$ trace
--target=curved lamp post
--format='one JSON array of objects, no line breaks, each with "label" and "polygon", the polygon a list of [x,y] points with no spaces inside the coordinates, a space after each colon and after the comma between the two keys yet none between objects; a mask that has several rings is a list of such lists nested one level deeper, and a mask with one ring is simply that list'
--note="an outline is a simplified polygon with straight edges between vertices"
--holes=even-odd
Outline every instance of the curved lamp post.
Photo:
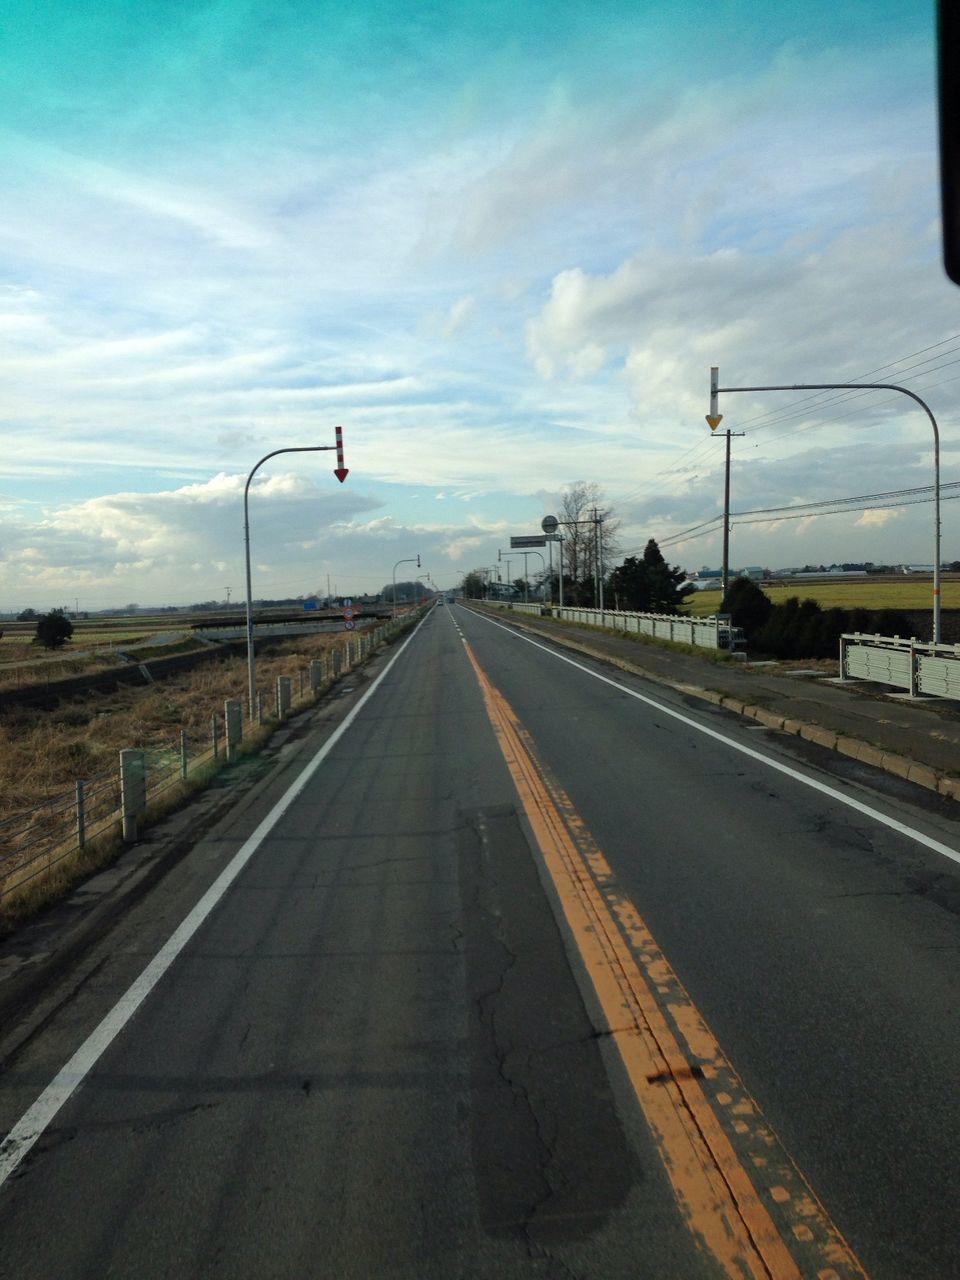
[{"label": "curved lamp post", "polygon": [[246,618],[249,714],[252,719],[255,713],[256,691],[255,656],[253,628],[249,514],[248,503],[250,485],[257,470],[269,459],[281,454],[292,453],[337,450],[339,466],[333,472],[342,484],[349,472],[343,465],[343,449],[341,428],[336,426],[336,444],[329,446],[313,446],[291,447],[274,450],[261,458],[252,469],[247,478],[244,491],[244,525],[246,588]]},{"label": "curved lamp post", "polygon": [[[535,550],[522,550],[524,561],[524,577],[525,587],[524,598],[527,603],[529,599],[529,581],[527,563],[527,556],[530,554],[535,554],[541,559],[542,565],[542,572],[546,575],[546,561],[542,553],[534,549]],[[540,599],[542,600],[542,589]]]},{"label": "curved lamp post", "polygon": [[776,386],[744,387],[720,387],[718,366],[711,367],[711,390],[710,413],[707,417],[708,424],[714,431],[721,420],[718,414],[718,394],[724,393],[773,391],[870,389],[896,391],[909,397],[925,411],[932,427],[934,448],[934,553],[933,576],[933,644],[941,643],[941,589],[940,585],[941,531],[940,496],[940,447],[938,426],[935,417],[926,402],[914,392],[898,384],[849,383],[835,384],[796,384]]},{"label": "curved lamp post", "polygon": [[[399,566],[404,563],[414,563],[414,558],[405,558],[397,561],[393,568],[393,572],[392,617],[396,618],[396,611],[397,607],[396,598],[396,571]],[[417,554],[415,561],[418,568],[420,568],[420,556]]]}]

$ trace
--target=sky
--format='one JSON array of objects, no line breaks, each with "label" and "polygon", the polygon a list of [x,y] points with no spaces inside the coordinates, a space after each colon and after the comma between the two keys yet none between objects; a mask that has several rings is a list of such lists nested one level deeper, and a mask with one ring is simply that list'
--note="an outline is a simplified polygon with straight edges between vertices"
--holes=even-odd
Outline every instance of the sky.
[{"label": "sky", "polygon": [[[933,562],[933,430],[922,410],[901,393],[723,393],[718,436],[706,426],[711,365],[724,387],[864,381],[899,382],[925,399],[939,422],[943,485],[959,481],[960,293],[940,267],[933,1],[608,0],[397,4],[316,0],[0,0],[0,160],[6,188],[0,226],[0,609],[178,604],[244,597],[243,487],[260,458],[276,449],[331,445],[342,424],[348,481],[336,482],[334,452],[289,454],[265,462],[249,487],[250,536],[254,598],[375,592],[416,555],[436,587],[451,587],[557,511],[563,489],[579,481],[596,484],[619,523],[619,559],[656,537],[671,564],[720,565],[724,435],[731,429],[731,564],[775,567],[845,561]],[[943,488],[943,559],[960,559],[960,510]],[[836,498],[864,498],[839,515],[802,510]],[[910,488],[910,506],[874,497]]]}]

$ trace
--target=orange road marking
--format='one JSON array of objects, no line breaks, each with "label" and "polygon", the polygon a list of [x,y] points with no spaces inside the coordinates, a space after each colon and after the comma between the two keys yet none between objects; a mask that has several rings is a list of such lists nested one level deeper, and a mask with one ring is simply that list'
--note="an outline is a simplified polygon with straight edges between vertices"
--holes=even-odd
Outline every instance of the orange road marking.
[{"label": "orange road marking", "polygon": [[[617,1049],[651,1131],[681,1211],[692,1231],[729,1277],[792,1280],[811,1274],[823,1280],[867,1280],[861,1265],[763,1119],[631,902],[618,890],[612,870],[565,792],[550,779],[536,757],[532,741],[505,699],[487,678],[465,638],[464,647],[480,685],[489,717],[563,911]],[[748,1150],[740,1156],[723,1120]],[[718,1086],[711,1103],[701,1080]],[[747,1170],[747,1159],[755,1167],[757,1184]]]}]

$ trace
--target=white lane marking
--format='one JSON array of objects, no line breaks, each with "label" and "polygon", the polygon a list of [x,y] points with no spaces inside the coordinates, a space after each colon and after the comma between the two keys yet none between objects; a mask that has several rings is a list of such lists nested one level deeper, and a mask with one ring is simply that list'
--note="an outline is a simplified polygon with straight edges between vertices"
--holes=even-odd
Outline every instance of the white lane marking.
[{"label": "white lane marking", "polygon": [[592,670],[576,660],[498,622],[476,613],[472,615],[528,643],[561,661],[676,720],[704,735],[770,768],[795,780],[868,817],[925,847],[948,858],[955,863],[960,864],[960,852],[921,832],[801,772],[702,724],[685,715],[598,672]]},{"label": "white lane marking", "polygon": [[272,829],[283,816],[360,713],[429,615],[427,614],[391,659],[298,777],[265,817],[152,960],[15,1125],[0,1145],[0,1188],[6,1182],[58,1112],[69,1099],[214,909]]}]

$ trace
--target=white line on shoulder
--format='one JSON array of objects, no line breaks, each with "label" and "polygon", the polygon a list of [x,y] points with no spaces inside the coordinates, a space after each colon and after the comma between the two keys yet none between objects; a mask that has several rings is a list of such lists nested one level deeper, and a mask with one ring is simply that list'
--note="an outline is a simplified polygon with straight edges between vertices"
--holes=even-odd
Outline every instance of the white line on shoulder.
[{"label": "white line on shoulder", "polygon": [[276,824],[283,816],[360,713],[419,629],[421,621],[297,778],[261,822],[161,949],[15,1125],[0,1145],[0,1188],[6,1182],[61,1108],[66,1103],[204,922]]},{"label": "white line on shoulder", "polygon": [[516,638],[520,639],[557,659],[678,721],[704,735],[868,817],[925,847],[946,857],[955,863],[960,864],[960,852],[921,832],[826,784],[733,739],[664,704],[586,666],[582,663],[522,633],[475,612],[474,616]]}]

